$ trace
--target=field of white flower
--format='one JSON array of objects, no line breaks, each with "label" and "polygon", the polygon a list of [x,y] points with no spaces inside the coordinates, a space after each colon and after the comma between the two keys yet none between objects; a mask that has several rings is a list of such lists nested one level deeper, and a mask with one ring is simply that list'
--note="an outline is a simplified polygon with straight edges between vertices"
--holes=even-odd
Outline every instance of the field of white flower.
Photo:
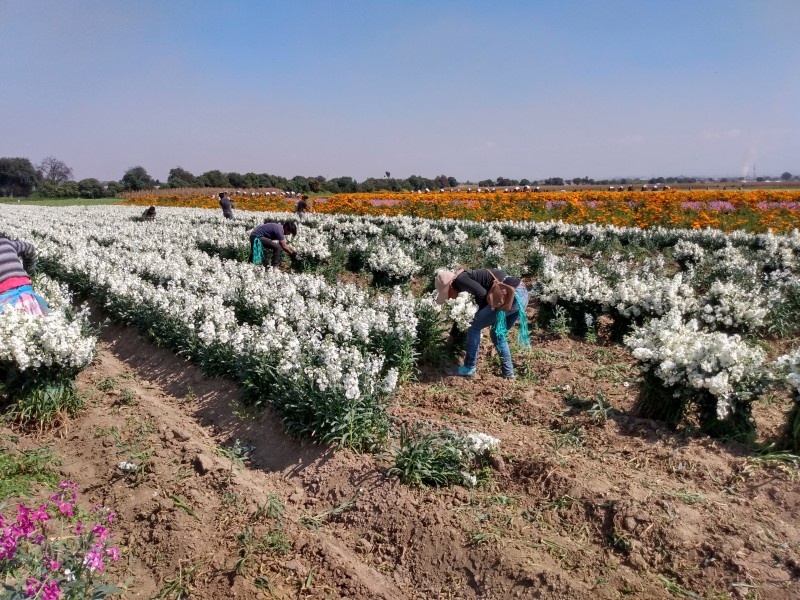
[{"label": "field of white flower", "polygon": [[[0,234],[33,242],[42,257],[34,285],[54,309],[44,320],[8,311],[0,317],[3,381],[36,388],[35,405],[45,409],[94,357],[96,337],[81,301],[126,327],[107,326],[97,361],[80,376],[78,388],[89,400],[65,437],[58,430],[47,439],[64,459],[64,475],[85,477],[92,494],[120,505],[119,527],[132,542],[127,561],[154,597],[185,576],[201,598],[230,597],[231,581],[269,581],[312,597],[328,597],[331,589],[353,598],[383,597],[370,584],[402,590],[400,597],[515,597],[516,591],[551,590],[542,597],[611,598],[637,590],[642,597],[734,597],[742,581],[764,598],[790,597],[795,588],[797,457],[778,450],[800,448],[800,416],[787,397],[800,397],[800,283],[800,236],[618,228],[541,223],[434,221],[405,218],[306,215],[292,244],[299,259],[271,271],[248,264],[248,230],[265,219],[286,220],[291,215],[241,212],[227,222],[214,210],[160,208],[156,221],[140,221],[138,207],[0,207]],[[439,368],[456,362],[476,306],[466,293],[440,307],[432,301],[434,272],[461,267],[499,266],[530,284],[533,349],[512,348],[519,379],[511,382],[497,378],[497,361],[483,352],[475,380],[447,379]],[[335,452],[289,440],[267,415],[209,404],[208,389],[222,387],[222,404],[238,394],[256,410],[270,405],[290,435],[354,452]],[[135,345],[134,372],[121,373],[117,343]],[[282,543],[280,551],[256,553],[256,531]],[[705,436],[753,442],[757,429],[769,447],[712,441]],[[358,588],[347,588],[341,573],[357,574]],[[786,411],[788,436],[776,439]],[[167,351],[131,334],[132,326]],[[171,353],[190,359],[211,379]]]},{"label": "field of white flower", "polygon": [[[703,429],[714,435],[751,436],[750,401],[771,381],[777,381],[758,345],[759,340],[787,338],[800,330],[800,284],[797,277],[800,237],[707,231],[654,230],[541,223],[431,221],[409,218],[308,215],[293,243],[299,253],[292,273],[247,265],[247,231],[264,219],[284,220],[287,214],[243,213],[228,222],[203,209],[162,209],[156,222],[139,221],[137,208],[118,207],[54,209],[19,207],[0,210],[0,229],[5,236],[29,240],[38,247],[46,273],[96,301],[104,312],[145,332],[157,342],[197,362],[209,373],[238,379],[252,404],[273,404],[291,433],[364,451],[384,448],[389,434],[388,399],[397,384],[413,376],[421,362],[436,363],[437,352],[450,359],[442,334],[453,320],[464,330],[475,307],[461,296],[442,312],[426,296],[436,269],[492,265],[532,279],[540,326],[595,339],[604,334],[630,346],[643,371],[641,414],[678,423],[696,405]],[[88,359],[87,345],[64,330],[55,346],[67,367]],[[29,357],[21,349],[39,334],[8,324],[17,337],[9,340],[19,367],[52,359]],[[346,272],[370,276],[360,284],[339,282]]]}]

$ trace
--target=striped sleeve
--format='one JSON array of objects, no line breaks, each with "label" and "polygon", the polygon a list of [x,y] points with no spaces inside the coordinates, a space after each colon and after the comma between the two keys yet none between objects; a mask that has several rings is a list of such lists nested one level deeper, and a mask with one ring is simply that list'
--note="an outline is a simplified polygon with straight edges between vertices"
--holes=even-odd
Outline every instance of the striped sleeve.
[{"label": "striped sleeve", "polygon": [[26,272],[31,273],[35,270],[37,262],[37,253],[35,247],[28,242],[13,239],[12,244],[16,247],[17,253],[21,260],[24,268]]},{"label": "striped sleeve", "polygon": [[0,281],[4,281],[9,278],[16,277],[26,277],[35,269],[37,261],[37,254],[33,245],[27,242],[16,240],[12,240],[5,238],[0,238]]}]

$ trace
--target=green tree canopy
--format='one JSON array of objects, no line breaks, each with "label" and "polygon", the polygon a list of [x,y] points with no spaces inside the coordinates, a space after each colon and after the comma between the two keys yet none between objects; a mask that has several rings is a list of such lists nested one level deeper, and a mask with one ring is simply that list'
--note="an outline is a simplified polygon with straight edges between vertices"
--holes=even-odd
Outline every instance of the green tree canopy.
[{"label": "green tree canopy", "polygon": [[180,167],[175,167],[169,171],[167,182],[168,186],[173,188],[192,187],[196,186],[196,177],[188,171]]},{"label": "green tree canopy", "polygon": [[138,166],[130,168],[126,171],[121,180],[121,183],[129,190],[136,191],[148,189],[152,189],[154,187],[155,183],[151,176],[150,176],[144,168],[145,167]]},{"label": "green tree canopy", "polygon": [[202,181],[198,181],[199,184],[208,187],[214,187],[221,188],[230,187],[231,185],[226,175],[219,170],[212,170],[204,173],[199,177]]},{"label": "green tree canopy", "polygon": [[87,178],[77,182],[78,192],[81,198],[101,198],[106,195],[106,191],[100,181],[94,178]]},{"label": "green tree canopy", "polygon": [[29,196],[33,191],[39,182],[39,173],[28,158],[0,158],[0,196]]}]

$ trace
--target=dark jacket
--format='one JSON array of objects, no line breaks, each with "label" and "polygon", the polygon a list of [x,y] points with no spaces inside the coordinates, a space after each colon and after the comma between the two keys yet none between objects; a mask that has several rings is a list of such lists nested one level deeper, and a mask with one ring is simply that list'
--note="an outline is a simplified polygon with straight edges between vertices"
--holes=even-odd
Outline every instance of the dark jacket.
[{"label": "dark jacket", "polygon": [[[478,306],[479,310],[487,306],[486,295],[494,283],[494,279],[488,269],[478,269],[474,270],[465,270],[453,281],[452,286],[459,292],[467,292],[473,295]],[[505,271],[498,269],[491,269],[491,271],[500,281],[516,287],[520,284],[520,280],[516,278],[508,276]]]}]

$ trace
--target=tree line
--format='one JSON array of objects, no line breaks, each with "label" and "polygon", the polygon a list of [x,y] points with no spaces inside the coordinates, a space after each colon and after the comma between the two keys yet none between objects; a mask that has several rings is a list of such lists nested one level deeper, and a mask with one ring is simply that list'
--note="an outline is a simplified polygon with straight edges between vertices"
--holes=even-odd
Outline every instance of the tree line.
[{"label": "tree line", "polygon": [[[35,165],[27,158],[0,158],[0,196],[20,197],[33,195],[49,198],[93,198],[114,197],[125,191],[138,191],[158,188],[165,189],[196,188],[229,188],[233,190],[267,188],[274,188],[297,193],[353,193],[357,192],[434,190],[452,188],[461,185],[453,176],[440,175],[432,179],[415,175],[405,178],[393,178],[388,170],[382,178],[368,178],[360,182],[348,176],[327,179],[322,176],[311,177],[298,175],[291,178],[265,173],[240,173],[215,170],[196,175],[180,167],[172,168],[165,183],[150,176],[144,167],[138,166],[128,168],[119,181],[102,182],[95,178],[90,178],[74,181],[72,169],[59,159],[50,156]],[[659,184],[694,183],[700,179],[692,177],[655,177],[648,180],[623,178],[595,180],[588,177],[566,179],[555,177],[539,180],[499,178],[463,183],[483,187],[501,187],[535,185],[595,185],[641,183]],[[784,181],[800,179],[785,171],[780,177]],[[778,178],[758,177],[760,181]],[[725,177],[719,181],[730,181]]]}]

